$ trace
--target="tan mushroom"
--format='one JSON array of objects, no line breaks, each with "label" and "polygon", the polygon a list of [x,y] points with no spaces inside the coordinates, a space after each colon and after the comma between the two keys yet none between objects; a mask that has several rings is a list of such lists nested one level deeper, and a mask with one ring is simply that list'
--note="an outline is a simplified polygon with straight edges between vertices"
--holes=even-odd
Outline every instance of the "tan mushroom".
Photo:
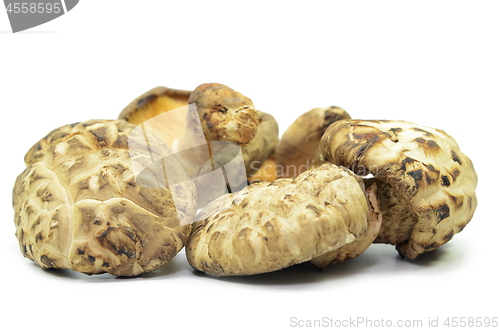
[{"label": "tan mushroom", "polygon": [[[132,158],[140,164],[148,165],[151,156],[165,147],[151,135],[147,146],[136,144],[133,155],[129,149],[129,135],[136,126],[120,120],[94,120],[64,126],[52,131],[29,150],[25,157],[26,168],[17,178],[13,192],[13,205],[15,212],[16,235],[23,255],[43,268],[54,268],[69,269],[88,274],[109,273],[118,276],[134,276],[152,271],[164,265],[180,251],[187,241],[196,211],[196,188],[188,181],[184,182],[174,204],[173,196],[168,188],[168,181],[157,172],[147,169],[141,172],[141,185],[136,181],[132,167]],[[162,164],[174,171],[181,177],[189,178],[180,163],[171,158]]]},{"label": "tan mushroom", "polygon": [[[245,275],[264,273],[284,268],[294,264],[300,263],[339,249],[361,237],[367,230],[369,214],[369,209],[365,195],[363,181],[348,170],[326,163],[316,169],[303,173],[296,178],[279,179],[273,183],[257,183],[231,196],[224,196],[208,205],[203,209],[194,225],[192,234],[186,248],[186,255],[191,266],[195,269],[214,276]],[[323,266],[334,262],[337,256],[327,256],[317,262]]]},{"label": "tan mushroom", "polygon": [[[121,112],[120,118],[138,125],[146,125],[145,129],[161,139],[179,158],[186,166],[193,179],[216,169],[235,158],[234,148],[231,144],[215,143],[217,141],[232,142],[240,146],[246,173],[236,177],[242,179],[237,183],[232,183],[236,188],[246,184],[246,179],[259,169],[275,148],[279,140],[278,124],[272,116],[264,112],[256,111],[251,100],[243,95],[222,84],[211,83],[199,85],[193,92],[162,87],[154,88],[136,99]],[[214,197],[227,192],[225,184],[215,180],[198,181],[198,206],[202,207]],[[167,112],[169,116],[156,116]],[[196,108],[189,107],[188,104],[195,104]],[[146,121],[154,117],[153,121]]]},{"label": "tan mushroom", "polygon": [[376,121],[342,120],[332,124],[325,133],[320,143],[322,158],[330,162],[347,167],[361,175],[372,174],[380,181],[378,187],[380,197],[383,220],[379,234],[375,241],[395,245],[400,255],[413,259],[425,252],[433,250],[451,240],[454,235],[462,230],[471,219],[477,205],[475,190],[477,183],[477,175],[469,158],[461,152],[455,140],[443,131],[403,121]]},{"label": "tan mushroom", "polygon": [[[188,105],[188,101],[191,91],[182,90],[163,87],[156,87],[146,92],[135,99],[123,109],[118,118],[135,125],[139,125],[150,119],[168,111]],[[184,133],[187,123],[186,112],[174,112],[167,118],[158,117],[155,121],[148,122],[148,131],[160,139],[171,149],[174,140]],[[168,130],[163,129],[167,126]],[[168,119],[168,123],[164,122]]]},{"label": "tan mushroom", "polygon": [[338,249],[312,259],[311,263],[320,268],[325,268],[330,265],[346,261],[356,257],[363,253],[374,241],[377,237],[379,233],[382,221],[382,214],[380,208],[380,201],[377,194],[377,185],[374,183],[370,183],[365,190],[366,199],[369,212],[367,229],[352,242],[345,245]]},{"label": "tan mushroom", "polygon": [[276,150],[277,160],[277,176],[280,178],[292,178],[298,176],[300,173],[318,166],[322,163],[319,158],[319,142],[328,126],[334,122],[343,119],[350,119],[349,114],[343,109],[339,107],[332,106],[323,108],[315,108],[301,115],[288,128],[283,134],[280,142]]},{"label": "tan mushroom", "polygon": [[195,118],[189,118],[188,129],[198,129],[197,123],[201,120],[202,129],[208,141],[231,141],[243,146],[249,143],[256,135],[259,122],[253,103],[249,98],[239,93],[224,85],[216,83],[207,83],[199,86],[191,93],[188,103],[196,105],[197,113],[189,113],[197,117]]}]

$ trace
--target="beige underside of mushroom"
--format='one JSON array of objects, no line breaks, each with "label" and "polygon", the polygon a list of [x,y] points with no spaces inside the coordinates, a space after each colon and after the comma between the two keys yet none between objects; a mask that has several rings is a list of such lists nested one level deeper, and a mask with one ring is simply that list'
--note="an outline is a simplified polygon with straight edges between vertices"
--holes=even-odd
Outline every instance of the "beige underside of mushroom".
[{"label": "beige underside of mushroom", "polygon": [[191,267],[214,276],[233,275],[249,275],[269,272],[303,262],[337,249],[352,242],[366,231],[369,212],[366,199],[363,190],[364,184],[350,172],[339,168],[331,164],[325,164],[318,168],[304,173],[294,179],[280,179],[272,183],[257,183],[249,186],[247,190],[234,194],[234,204],[226,196],[209,204],[201,213],[201,221],[194,224],[193,231],[186,248],[186,254]]},{"label": "beige underside of mushroom", "polygon": [[277,157],[277,174],[278,178],[292,178],[307,170],[319,166],[322,162],[319,157],[319,141],[330,124],[341,119],[349,119],[350,117],[346,111],[339,107],[331,106],[323,108],[315,108],[299,116],[287,129],[283,134],[276,151]]},{"label": "beige underside of mushroom", "polygon": [[[227,87],[220,84],[202,84],[193,92],[162,87],[156,87],[137,98],[122,111],[120,118],[138,125],[146,122],[145,129],[149,132],[163,141],[177,156],[187,168],[193,179],[214,170],[219,165],[224,165],[235,157],[233,146],[212,143],[209,150],[207,146],[207,139],[232,141],[241,145],[241,151],[246,172],[240,176],[233,175],[233,178],[241,178],[240,182],[232,184],[237,187],[246,184],[246,178],[256,172],[277,146],[279,139],[278,125],[274,117],[264,112],[256,111],[251,100]],[[220,181],[214,180],[198,181],[197,185],[203,184],[198,190],[198,206],[202,207],[215,196],[219,196],[227,191],[226,185]],[[190,111],[180,111],[170,112],[168,116],[157,116],[181,107],[187,107],[190,102],[197,103],[198,112]],[[206,133],[197,131],[200,122]],[[193,119],[197,114],[200,119]],[[217,155],[211,159],[210,155]],[[222,133],[226,132],[229,136]]]},{"label": "beige underside of mushroom", "polygon": [[376,242],[395,244],[400,255],[413,259],[425,252],[430,251],[446,243],[457,233],[461,231],[471,219],[477,205],[475,190],[477,183],[477,177],[470,159],[461,152],[455,140],[443,131],[403,121],[377,121],[341,120],[331,125],[325,133],[320,143],[320,151],[324,160],[347,167],[359,174],[364,175],[371,173],[386,184],[378,186],[382,204],[383,223]]},{"label": "beige underside of mushroom", "polygon": [[[168,183],[146,170],[141,180],[151,188],[142,187],[136,183],[131,163],[128,146],[128,135],[135,126],[120,120],[109,121],[97,120],[67,125],[54,130],[32,147],[25,157],[26,169],[17,179],[13,192],[13,205],[15,212],[16,235],[23,255],[44,268],[57,268],[70,269],[88,274],[110,273],[119,276],[133,276],[153,271],[166,263],[180,251],[187,241],[193,219],[196,212],[195,185],[186,182],[182,194],[178,194],[175,206],[169,189],[159,188]],[[151,148],[137,148],[134,156],[137,161],[146,165],[158,142],[150,140]]]}]

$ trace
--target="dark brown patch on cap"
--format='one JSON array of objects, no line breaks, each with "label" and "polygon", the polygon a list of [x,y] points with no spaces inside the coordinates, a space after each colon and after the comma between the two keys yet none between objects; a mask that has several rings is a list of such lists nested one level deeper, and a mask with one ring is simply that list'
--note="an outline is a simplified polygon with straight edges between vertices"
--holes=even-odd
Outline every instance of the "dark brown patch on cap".
[{"label": "dark brown patch on cap", "polygon": [[119,174],[122,174],[125,170],[125,168],[120,164],[113,164],[115,165],[111,165],[111,167],[117,170]]},{"label": "dark brown patch on cap", "polygon": [[129,258],[136,256],[135,245],[137,241],[135,235],[131,229],[127,228],[108,227],[107,229],[100,234],[96,234],[96,239],[100,246],[111,251],[116,255],[125,255]]},{"label": "dark brown patch on cap", "polygon": [[439,145],[433,140],[427,140],[420,137],[416,138],[415,137],[415,141],[427,149],[434,150],[440,149]]},{"label": "dark brown patch on cap", "polygon": [[44,202],[51,202],[53,199],[51,193],[47,192],[48,191],[39,190],[37,193],[38,197],[40,197],[43,203]]},{"label": "dark brown patch on cap", "polygon": [[217,231],[215,232],[214,232],[210,238],[210,241],[214,241],[215,240],[219,237],[220,233],[221,232]]},{"label": "dark brown patch on cap", "polygon": [[420,169],[416,170],[414,170],[407,173],[410,176],[414,179],[416,186],[417,190],[419,187],[419,183],[423,178],[423,171]]},{"label": "dark brown patch on cap", "polygon": [[463,195],[457,196],[459,197],[452,195],[454,194],[447,193],[447,194],[452,201],[455,206],[457,209],[461,207],[462,207],[463,203],[463,199],[464,199]]},{"label": "dark brown patch on cap", "polygon": [[121,148],[125,149],[128,148],[128,136],[124,134],[120,134],[117,139],[113,144],[112,147],[117,148]]},{"label": "dark brown patch on cap", "polygon": [[49,268],[54,268],[56,267],[54,263],[52,262],[54,261],[45,255],[42,255],[40,259],[43,264]]},{"label": "dark brown patch on cap", "polygon": [[448,205],[447,204],[443,204],[438,208],[434,210],[436,214],[437,218],[437,224],[438,224],[443,220],[449,217],[450,215],[450,210]]},{"label": "dark brown patch on cap", "polygon": [[429,185],[438,180],[440,175],[440,171],[436,170],[432,164],[427,164],[423,163],[424,165],[428,170],[429,171],[425,173],[426,179],[426,180]]},{"label": "dark brown patch on cap", "polygon": [[401,168],[404,170],[402,171],[406,171],[406,165],[411,163],[416,162],[416,160],[410,157],[406,157],[402,162]]},{"label": "dark brown patch on cap", "polygon": [[453,161],[457,162],[460,166],[462,163],[462,162],[454,150],[451,150],[451,154]]},{"label": "dark brown patch on cap", "polygon": [[443,175],[441,178],[441,185],[447,187],[451,184],[447,176]]},{"label": "dark brown patch on cap", "polygon": [[454,169],[452,173],[451,174],[453,181],[455,182],[458,176],[460,175],[460,171],[458,169]]},{"label": "dark brown patch on cap", "polygon": [[449,242],[452,238],[454,234],[454,232],[452,228],[443,238],[444,242],[445,243]]},{"label": "dark brown patch on cap", "polygon": [[107,131],[107,127],[105,126],[104,126],[91,130],[87,130],[91,133],[96,137],[97,141],[96,145],[100,147],[102,147],[106,146]]},{"label": "dark brown patch on cap", "polygon": [[412,129],[419,132],[423,132],[425,136],[432,137],[433,137],[433,134],[423,129],[417,127],[413,127]]},{"label": "dark brown patch on cap", "polygon": [[246,234],[247,228],[245,228],[241,230],[238,235],[238,239],[242,239],[246,237]]},{"label": "dark brown patch on cap", "polygon": [[158,95],[149,95],[145,97],[138,100],[137,103],[137,108],[139,108],[139,109],[143,107],[147,104],[153,101],[158,98]]},{"label": "dark brown patch on cap", "polygon": [[305,207],[312,210],[319,216],[321,215],[321,211],[316,207],[312,205],[309,204]]},{"label": "dark brown patch on cap", "polygon": [[457,233],[461,232],[465,227],[467,224],[468,223],[463,223],[465,224],[458,225],[458,229]]},{"label": "dark brown patch on cap", "polygon": [[425,247],[425,250],[430,250],[436,248],[440,246],[438,243],[433,243]]},{"label": "dark brown patch on cap", "polygon": [[38,243],[38,241],[43,241],[43,236],[41,232],[40,232],[36,235],[35,240],[35,242]]}]

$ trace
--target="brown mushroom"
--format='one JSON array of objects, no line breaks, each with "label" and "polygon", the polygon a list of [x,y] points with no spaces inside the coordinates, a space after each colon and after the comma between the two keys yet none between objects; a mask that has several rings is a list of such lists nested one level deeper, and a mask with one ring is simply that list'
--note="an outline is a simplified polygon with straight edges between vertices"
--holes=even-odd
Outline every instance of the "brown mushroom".
[{"label": "brown mushroom", "polygon": [[343,109],[339,107],[331,106],[323,108],[315,108],[301,115],[288,128],[284,133],[276,150],[277,158],[277,176],[280,178],[292,178],[298,176],[300,173],[318,166],[322,163],[319,158],[319,142],[328,126],[334,122],[343,119],[350,119],[349,114]]},{"label": "brown mushroom", "polygon": [[471,219],[477,205],[475,190],[477,183],[477,175],[469,158],[461,152],[455,140],[443,131],[403,121],[376,121],[342,120],[332,124],[325,133],[320,143],[321,157],[330,162],[347,167],[357,173],[364,175],[371,173],[374,177],[383,182],[378,184],[383,220],[379,234],[375,241],[395,245],[400,255],[413,259],[420,254],[433,250],[451,240],[454,235],[462,230]]},{"label": "brown mushroom", "polygon": [[[246,178],[255,172],[274,150],[278,142],[278,124],[272,116],[264,112],[256,111],[250,99],[222,84],[211,83],[201,85],[192,92],[159,87],[151,90],[135,100],[122,111],[119,118],[143,125],[147,131],[158,137],[173,151],[186,167],[192,178],[198,178],[220,168],[236,157],[234,144],[240,148],[246,173],[238,176],[239,182],[230,184],[238,188],[246,183]],[[227,191],[226,184],[216,180],[209,180],[204,176],[205,180],[195,180],[198,186],[198,206],[202,207],[208,202]],[[164,113],[168,116],[156,116]],[[197,105],[192,107],[187,104]]]},{"label": "brown mushroom", "polygon": [[[23,255],[43,268],[56,268],[69,269],[88,274],[109,273],[118,276],[134,276],[152,271],[164,265],[180,251],[187,241],[196,211],[196,190],[193,183],[184,180],[174,203],[173,195],[168,188],[169,182],[160,172],[145,169],[140,175],[141,185],[135,178],[132,163],[148,165],[150,158],[165,147],[151,135],[147,145],[136,144],[133,153],[129,148],[129,136],[136,126],[120,120],[93,120],[64,126],[51,132],[32,147],[25,156],[26,169],[17,178],[13,192],[13,205],[15,212],[16,235]],[[172,158],[162,163],[167,168],[172,168],[179,176],[188,178],[186,171],[179,162]]]},{"label": "brown mushroom", "polygon": [[[118,118],[138,126],[156,116],[174,109],[180,108],[188,105],[188,101],[191,91],[167,88],[168,87],[155,87],[138,97],[123,109]],[[155,121],[148,121],[148,131],[160,139],[171,149],[174,140],[184,133],[187,123],[186,112],[172,112],[170,116],[166,117],[157,117]]]},{"label": "brown mushroom", "polygon": [[243,146],[249,143],[256,135],[259,122],[253,103],[249,98],[239,93],[224,85],[216,83],[207,83],[199,86],[191,93],[188,102],[196,105],[197,113],[193,112],[189,119],[188,128],[195,130],[199,128],[198,124],[201,118],[201,127],[208,141],[231,141]]},{"label": "brown mushroom", "polygon": [[[226,195],[206,206],[198,216],[199,221],[194,224],[193,231],[186,248],[186,255],[191,266],[195,269],[214,276],[247,275],[270,272],[303,262],[336,250],[354,241],[365,233],[368,225],[369,210],[362,180],[351,172],[331,164],[327,163],[316,169],[303,173],[296,178],[279,179],[272,183],[257,183],[233,195]],[[328,264],[333,261],[318,261]]]}]

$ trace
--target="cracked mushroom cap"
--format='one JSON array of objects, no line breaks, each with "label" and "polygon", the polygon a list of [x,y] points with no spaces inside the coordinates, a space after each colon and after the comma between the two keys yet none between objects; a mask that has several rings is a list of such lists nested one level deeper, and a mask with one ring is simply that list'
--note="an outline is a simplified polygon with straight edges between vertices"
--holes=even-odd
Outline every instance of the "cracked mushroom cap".
[{"label": "cracked mushroom cap", "polygon": [[69,269],[88,274],[109,273],[118,276],[134,276],[152,271],[164,265],[180,251],[187,241],[196,210],[195,185],[187,183],[184,191],[177,195],[175,206],[170,190],[161,188],[162,180],[153,172],[143,174],[142,182],[152,187],[143,187],[137,184],[131,164],[131,157],[135,157],[139,162],[147,162],[160,143],[151,139],[148,146],[141,151],[139,146],[133,156],[129,155],[128,136],[135,126],[120,120],[94,120],[63,126],[51,132],[32,147],[25,156],[26,169],[17,178],[13,192],[13,205],[15,212],[16,235],[23,255],[43,268],[54,268]]},{"label": "cracked mushroom cap", "polygon": [[327,128],[334,122],[343,119],[351,119],[350,115],[343,109],[339,107],[331,106],[323,108],[315,108],[299,116],[288,128],[283,134],[278,146],[276,149],[278,170],[278,177],[285,178],[292,178],[297,176],[301,173],[314,167],[318,166],[322,163],[319,158],[319,143]]},{"label": "cracked mushroom cap", "polygon": [[328,128],[320,142],[320,148],[323,160],[347,167],[357,173],[364,175],[371,173],[380,181],[378,187],[383,217],[380,233],[375,241],[395,245],[400,255],[413,259],[425,252],[433,250],[449,241],[457,233],[461,231],[471,219],[477,205],[475,190],[477,183],[477,175],[469,158],[461,152],[455,140],[443,131],[403,121],[379,121],[341,120],[333,124]]},{"label": "cracked mushroom cap", "polygon": [[303,173],[294,179],[280,179],[272,183],[257,183],[233,195],[234,201],[227,195],[213,202],[203,209],[194,225],[192,234],[186,248],[186,255],[191,266],[195,269],[214,276],[249,275],[270,272],[309,260],[340,248],[354,241],[366,231],[369,212],[365,195],[363,182],[351,172],[327,163],[316,169]]}]

